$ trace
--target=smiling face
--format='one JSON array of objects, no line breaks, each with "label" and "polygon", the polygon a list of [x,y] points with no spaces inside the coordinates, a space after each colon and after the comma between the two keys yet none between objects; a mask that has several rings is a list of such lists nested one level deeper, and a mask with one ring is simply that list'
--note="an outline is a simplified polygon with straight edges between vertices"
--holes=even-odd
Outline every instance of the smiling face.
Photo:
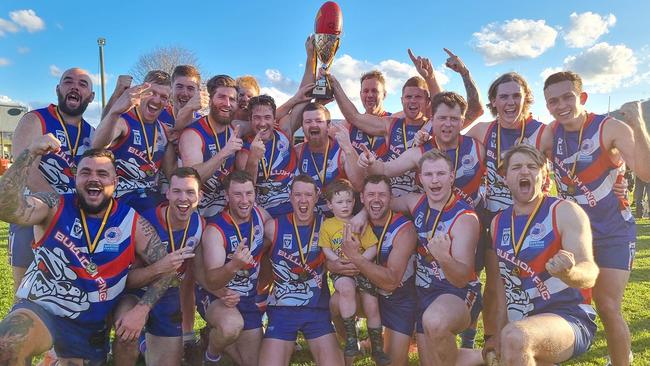
[{"label": "smiling face", "polygon": [[406,86],[403,90],[401,101],[403,110],[406,117],[411,120],[417,120],[423,118],[428,104],[428,94],[427,90],[414,86]]},{"label": "smiling face", "polygon": [[179,109],[185,106],[188,101],[199,91],[199,82],[198,77],[184,76],[176,76],[172,82],[172,99],[176,108]]},{"label": "smiling face", "polygon": [[94,93],[92,89],[92,82],[87,72],[81,69],[75,68],[64,71],[60,81],[56,88],[57,97],[58,101],[58,105],[62,112],[70,116],[81,116],[85,111],[90,102],[94,99]]},{"label": "smiling face", "polygon": [[550,114],[560,123],[564,125],[571,123],[582,116],[585,112],[584,105],[587,99],[587,94],[576,89],[575,84],[567,79],[547,86],[544,93],[547,108]]},{"label": "smiling face", "polygon": [[243,183],[235,181],[231,181],[229,188],[226,191],[226,199],[231,213],[234,219],[242,221],[246,221],[250,219],[255,199],[255,187],[251,181],[247,181]]},{"label": "smiling face", "polygon": [[140,103],[140,111],[144,120],[148,122],[152,122],[156,120],[164,108],[168,105],[171,91],[170,86],[152,83],[148,91],[152,93],[149,97],[143,98]]},{"label": "smiling face", "polygon": [[370,182],[365,185],[363,190],[361,193],[360,198],[368,215],[370,220],[377,221],[386,217],[390,209],[391,191],[390,186],[383,181],[379,181],[378,183],[374,183]]},{"label": "smiling face", "polygon": [[437,159],[433,160],[429,159],[424,161],[423,162],[420,171],[420,180],[428,199],[430,203],[445,203],[451,192],[454,181],[454,175],[450,166],[449,162],[443,159]]},{"label": "smiling face", "polygon": [[519,121],[524,119],[523,113],[524,109],[525,91],[521,85],[514,81],[509,81],[498,85],[495,98],[491,102],[492,106],[496,109],[497,116],[499,123],[506,127],[516,125]]},{"label": "smiling face", "polygon": [[238,87],[238,105],[239,109],[245,110],[248,109],[248,103],[251,98],[255,96],[259,95],[259,91],[257,89],[250,87],[245,87],[242,86]]},{"label": "smiling face", "polygon": [[210,101],[210,117],[218,123],[224,125],[229,125],[237,109],[237,92],[234,87],[218,86],[215,90]]},{"label": "smiling face", "polygon": [[386,96],[385,86],[380,81],[375,78],[369,78],[364,80],[361,84],[360,97],[366,113],[371,114],[376,114],[379,112],[383,111],[383,102]]},{"label": "smiling face", "polygon": [[90,214],[97,214],[106,208],[113,196],[117,182],[117,178],[114,165],[108,157],[85,157],[78,163],[75,179],[75,186],[80,207]]},{"label": "smiling face", "polygon": [[195,177],[186,177],[172,176],[169,189],[166,194],[166,197],[169,202],[169,210],[170,214],[176,222],[187,222],[198,205],[200,188],[199,183]]},{"label": "smiling face", "polygon": [[272,107],[267,105],[255,105],[251,112],[251,121],[252,127],[256,134],[259,134],[261,139],[264,141],[268,141],[272,137],[275,120]]}]

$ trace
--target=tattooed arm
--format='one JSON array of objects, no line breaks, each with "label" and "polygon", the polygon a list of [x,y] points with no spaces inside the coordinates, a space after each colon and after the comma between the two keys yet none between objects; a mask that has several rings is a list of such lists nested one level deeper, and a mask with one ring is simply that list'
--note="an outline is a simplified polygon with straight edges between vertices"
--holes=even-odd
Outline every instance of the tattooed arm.
[{"label": "tattooed arm", "polygon": [[467,95],[467,99],[468,107],[462,128],[466,128],[474,121],[482,115],[484,111],[480,101],[479,93],[476,84],[472,78],[468,69],[461,59],[447,48],[443,49],[449,56],[446,62],[446,66],[461,75]]},{"label": "tattooed arm", "polygon": [[[153,306],[168,289],[176,277],[173,271],[165,274],[157,279],[148,286],[147,290],[140,299],[137,305],[123,315],[116,323],[116,335],[125,341],[137,339],[146,321],[149,312]],[[136,254],[149,265],[163,259],[167,254],[167,248],[162,242],[155,229],[145,218],[138,217],[136,225],[135,236]]]},{"label": "tattooed arm", "polygon": [[49,153],[58,151],[61,143],[51,134],[46,134],[38,138],[16,158],[14,163],[0,179],[0,220],[10,223],[14,223],[22,225],[43,225],[50,214],[55,210],[58,203],[58,194],[51,192],[43,192],[25,196],[23,193],[27,185],[31,165],[41,156]]}]

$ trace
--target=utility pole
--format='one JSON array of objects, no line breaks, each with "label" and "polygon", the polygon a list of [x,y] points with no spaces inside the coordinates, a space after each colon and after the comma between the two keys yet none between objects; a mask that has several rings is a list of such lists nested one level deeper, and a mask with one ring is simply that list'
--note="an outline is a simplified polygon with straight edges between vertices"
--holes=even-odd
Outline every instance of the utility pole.
[{"label": "utility pole", "polygon": [[102,110],[104,109],[106,104],[105,91],[105,83],[104,60],[104,54],[103,49],[106,42],[105,38],[101,37],[97,39],[97,43],[99,47],[100,74],[101,82],[101,92],[102,106]]}]

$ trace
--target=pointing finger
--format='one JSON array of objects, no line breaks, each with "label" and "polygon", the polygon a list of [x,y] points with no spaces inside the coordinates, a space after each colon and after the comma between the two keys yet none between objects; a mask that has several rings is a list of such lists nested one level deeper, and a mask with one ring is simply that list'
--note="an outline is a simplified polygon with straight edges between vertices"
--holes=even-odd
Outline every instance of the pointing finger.
[{"label": "pointing finger", "polygon": [[415,56],[410,48],[407,49],[410,59],[413,60],[411,61],[415,63],[417,60],[416,56]]},{"label": "pointing finger", "polygon": [[453,58],[457,56],[453,53],[453,52],[446,48],[443,48],[443,49],[449,56],[449,57]]}]

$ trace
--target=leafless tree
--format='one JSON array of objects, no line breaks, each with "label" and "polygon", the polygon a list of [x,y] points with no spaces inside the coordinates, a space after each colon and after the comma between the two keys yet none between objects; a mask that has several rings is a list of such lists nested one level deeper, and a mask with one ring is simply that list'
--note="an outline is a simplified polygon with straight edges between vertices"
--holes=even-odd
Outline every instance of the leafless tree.
[{"label": "leafless tree", "polygon": [[183,64],[187,64],[192,65],[200,69],[198,64],[198,60],[194,52],[179,46],[170,46],[166,47],[160,47],[156,48],[150,52],[141,55],[136,63],[131,70],[131,74],[137,84],[143,81],[147,73],[152,70],[163,70],[171,74],[175,66]]}]

